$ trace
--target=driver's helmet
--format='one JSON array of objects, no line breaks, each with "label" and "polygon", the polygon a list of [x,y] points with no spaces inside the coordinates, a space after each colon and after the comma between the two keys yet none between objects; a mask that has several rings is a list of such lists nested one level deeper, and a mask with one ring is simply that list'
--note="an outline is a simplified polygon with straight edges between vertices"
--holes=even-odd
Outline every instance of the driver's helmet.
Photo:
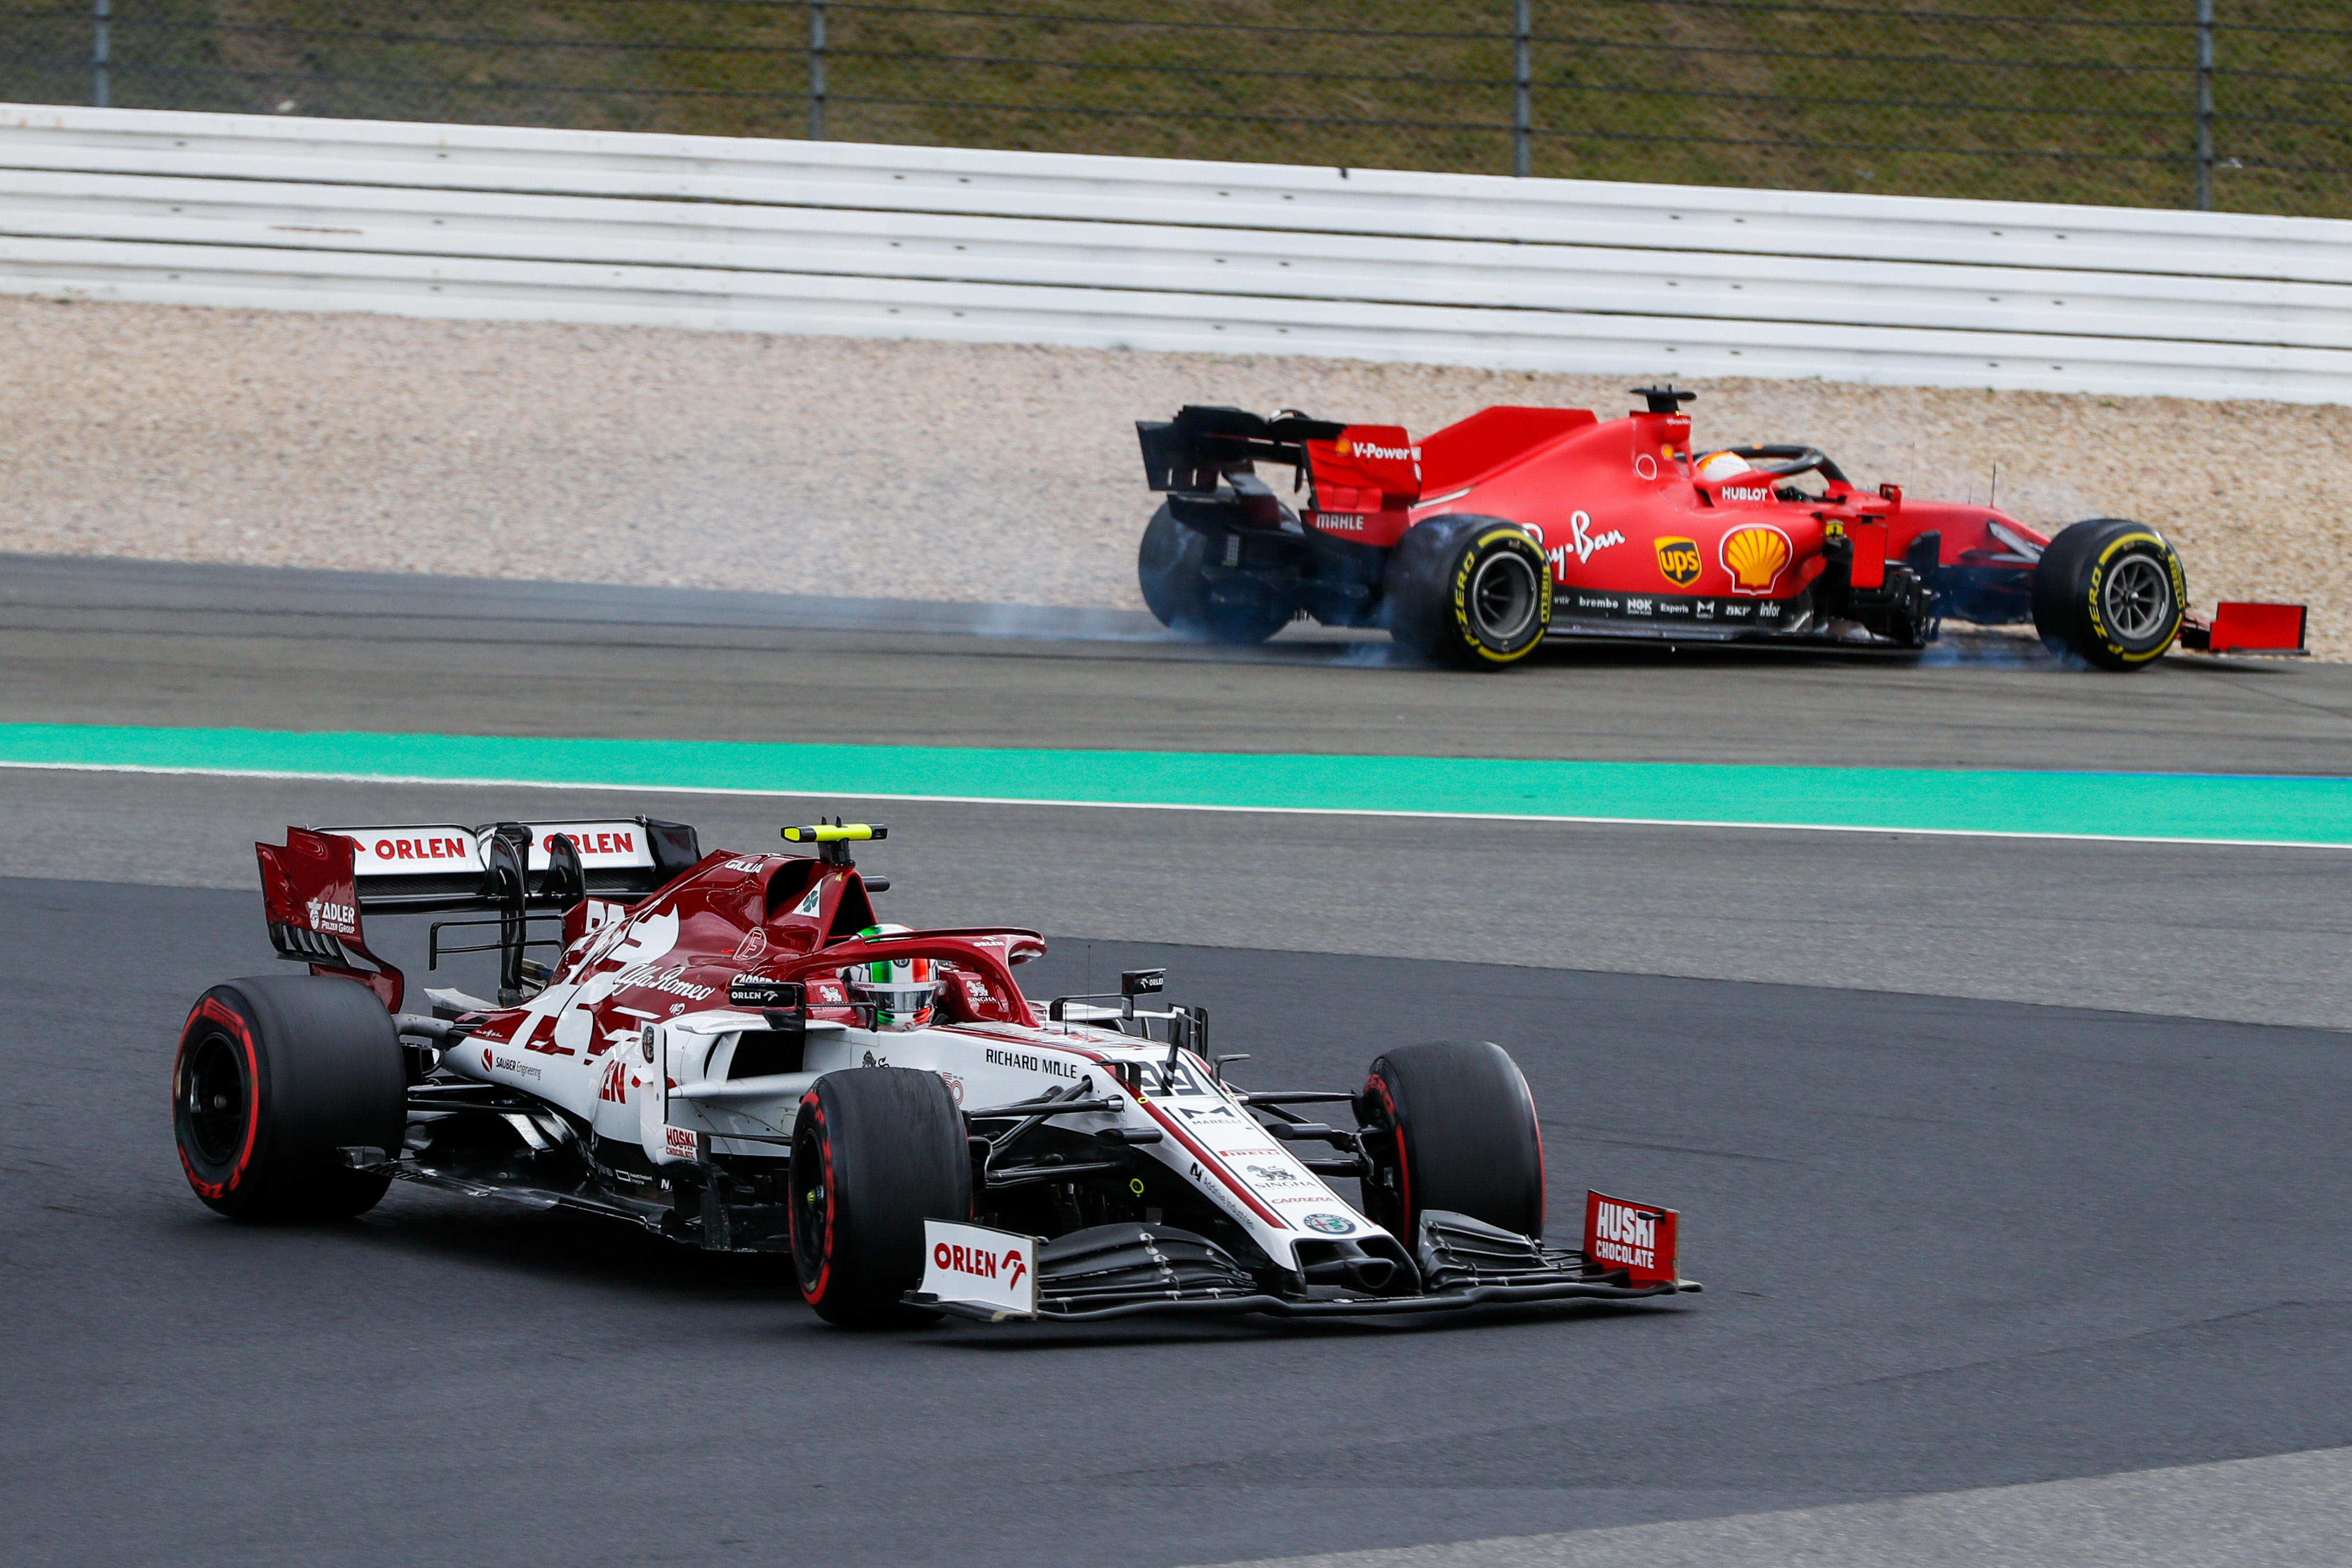
[{"label": "driver's helmet", "polygon": [[1723,450],[1707,454],[1699,459],[1696,468],[1696,475],[1701,480],[1715,483],[1751,470],[1751,465],[1736,452]]},{"label": "driver's helmet", "polygon": [[[841,973],[853,1002],[874,1005],[876,1029],[909,1030],[929,1026],[942,983],[935,975],[934,960],[919,958],[884,960],[847,966]],[[907,926],[887,924],[866,928],[858,934],[867,937],[908,931]]]}]

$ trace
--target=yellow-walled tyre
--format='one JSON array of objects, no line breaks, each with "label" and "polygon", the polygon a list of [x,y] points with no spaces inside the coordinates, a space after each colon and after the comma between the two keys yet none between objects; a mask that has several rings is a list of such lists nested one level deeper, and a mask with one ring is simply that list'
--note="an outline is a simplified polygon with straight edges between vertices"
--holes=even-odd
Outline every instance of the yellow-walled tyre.
[{"label": "yellow-walled tyre", "polygon": [[1452,668],[1487,670],[1507,668],[1528,657],[1542,643],[1552,613],[1552,586],[1548,560],[1533,537],[1515,523],[1498,518],[1459,515],[1430,519],[1412,527],[1395,547],[1383,571],[1381,624],[1409,650]]},{"label": "yellow-walled tyre", "polygon": [[2072,656],[2099,668],[2121,672],[2141,668],[2163,655],[2178,639],[2188,603],[2185,571],[2177,551],[2153,528],[2124,519],[2094,519],[2069,525],[2054,538],[2035,567],[2032,589],[2032,618],[2046,647],[2062,658]]}]

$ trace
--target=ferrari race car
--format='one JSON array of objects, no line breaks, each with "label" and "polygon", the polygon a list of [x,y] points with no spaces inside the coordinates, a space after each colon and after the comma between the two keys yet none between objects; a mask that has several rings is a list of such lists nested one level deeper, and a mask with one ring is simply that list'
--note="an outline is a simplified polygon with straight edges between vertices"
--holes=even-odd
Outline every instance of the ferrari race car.
[{"label": "ferrari race car", "polygon": [[[886,830],[840,823],[783,829],[806,854],[702,854],[691,827],[642,817],[602,822],[289,829],[285,846],[257,845],[270,940],[309,973],[231,980],[204,993],[183,1026],[172,1083],[175,1141],[201,1201],[235,1218],[345,1217],[373,1207],[393,1181],[614,1217],[705,1249],[790,1252],[804,1300],[830,1322],[875,1327],[937,1317],[1088,1321],[1163,1311],[1318,1316],[1450,1311],[1490,1303],[1668,1297],[1700,1288],[1678,1276],[1676,1213],[1591,1193],[1580,1249],[1547,1246],[1541,1136],[1526,1082],[1493,1044],[1423,1044],[1386,1051],[1357,1090],[1244,1092],[1227,1082],[1201,1007],[1159,1006],[1160,972],[1127,973],[1118,994],[1031,1003],[1012,974],[1045,944],[1022,929],[909,930],[880,922],[850,846]],[[433,924],[426,952],[497,953],[497,998],[428,989],[429,1012],[407,1012],[404,976],[370,950],[367,921],[425,913],[470,915]],[[1309,1120],[1300,1105],[1345,1107],[1350,1126]],[[1360,1182],[1361,1203],[1343,1200],[1330,1178]]]},{"label": "ferrari race car", "polygon": [[[1402,426],[1337,424],[1286,411],[1269,418],[1228,406],[1185,406],[1172,421],[1137,422],[1149,485],[1167,497],[1144,532],[1138,562],[1142,595],[1158,620],[1181,632],[1242,645],[1262,641],[1301,615],[1333,626],[1381,627],[1415,653],[1458,668],[1501,669],[1524,658],[1548,637],[1923,647],[1946,619],[1996,625],[2032,622],[2053,652],[2111,671],[2138,668],[2178,644],[2214,653],[2300,653],[2304,606],[2224,602],[2210,621],[2191,615],[2181,559],[2157,530],[2121,519],[2092,519],[2047,534],[1990,507],[1907,500],[1898,485],[1861,491],[1821,449],[1793,445],[1696,450],[1684,405],[1694,392],[1641,388],[1644,409],[1605,423],[1586,410],[1495,406],[1414,442]],[[1296,510],[1255,473],[1259,462],[1292,468]]]}]

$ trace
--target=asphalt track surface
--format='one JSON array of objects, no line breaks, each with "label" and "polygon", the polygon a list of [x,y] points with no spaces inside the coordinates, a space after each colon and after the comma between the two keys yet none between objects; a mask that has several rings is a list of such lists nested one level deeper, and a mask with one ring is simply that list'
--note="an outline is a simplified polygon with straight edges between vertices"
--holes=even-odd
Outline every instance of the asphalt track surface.
[{"label": "asphalt track surface", "polygon": [[784,1556],[905,1564],[1178,1564],[1697,1518],[2251,1458],[2352,1443],[2352,1196],[2341,1130],[2352,1107],[2352,1058],[2336,1034],[1971,1002],[1492,966],[1066,942],[1024,978],[1043,993],[1164,961],[1257,1086],[1349,1085],[1381,1044],[1476,1029],[1514,1049],[1543,1109],[1555,1216],[1569,1229],[1584,1184],[1673,1204],[1687,1215],[1686,1270],[1710,1289],[1677,1307],[1517,1313],[1470,1324],[1270,1331],[1223,1324],[841,1334],[815,1322],[769,1261],[702,1258],[617,1228],[403,1190],[362,1223],[322,1229],[238,1227],[202,1211],[175,1170],[163,1092],[174,1023],[207,982],[270,966],[249,894],[18,880],[0,890],[8,952],[5,1245],[14,1328],[0,1347],[12,1407],[0,1522],[20,1563],[769,1563]]},{"label": "asphalt track surface", "polygon": [[0,556],[0,722],[109,723],[460,733],[1849,765],[2343,774],[2352,748],[2352,667],[2177,657],[2124,679],[2063,670],[2026,637],[1958,635],[1923,658],[1738,650],[1563,648],[1504,677],[1479,679],[1395,664],[1386,641],[1318,631],[1244,652],[1174,643],[1142,616],[21,556]]},{"label": "asphalt track surface", "polygon": [[[19,1201],[0,1213],[11,1558],[47,1563],[772,1562],[1182,1564],[1339,1552],[1349,1565],[2324,1563],[2352,1527],[2340,1447],[2352,1442],[2346,1037],[2347,1005],[2342,856],[2326,852],[1626,827],[1368,823],[899,803],[890,808],[896,919],[1021,918],[1068,935],[1023,978],[1041,994],[1164,962],[1256,1085],[1347,1086],[1383,1044],[1470,1033],[1510,1047],[1543,1107],[1556,1217],[1591,1184],[1682,1208],[1703,1296],[1672,1306],[1277,1331],[1229,1324],[845,1336],[817,1325],[771,1264],[685,1253],[619,1229],[403,1190],[360,1224],[321,1231],[231,1226],[193,1202],[172,1156],[163,1087],[175,1024],[205,983],[268,968],[247,846],[283,823],[651,809],[752,847],[808,803],[0,770],[0,952],[9,1105],[0,1154]],[[471,584],[467,614],[425,582],[16,559],[0,571],[0,721],[887,741],[1102,745],[1770,762],[2343,772],[2352,685],[2337,668],[2175,665],[2119,683],[2063,672],[2011,646],[1948,664],[1569,655],[1494,682],[1387,666],[1376,647],[1310,638],[1248,658],[1162,644],[1110,619],[1066,642],[1004,636],[1039,623],[865,606]]]}]

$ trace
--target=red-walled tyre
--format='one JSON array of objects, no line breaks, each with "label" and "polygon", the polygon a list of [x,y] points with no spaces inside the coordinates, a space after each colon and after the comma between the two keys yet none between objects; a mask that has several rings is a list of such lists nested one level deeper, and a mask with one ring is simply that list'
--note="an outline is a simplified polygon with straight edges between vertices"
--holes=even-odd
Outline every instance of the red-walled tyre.
[{"label": "red-walled tyre", "polygon": [[1355,1105],[1373,1173],[1362,1182],[1363,1213],[1412,1247],[1422,1213],[1433,1210],[1457,1212],[1527,1237],[1541,1237],[1545,1212],[1545,1183],[1540,1132],[1528,1084],[1507,1053],[1491,1043],[1433,1042],[1393,1048],[1374,1060]]},{"label": "red-walled tyre", "polygon": [[1425,520],[1407,531],[1391,553],[1382,574],[1381,621],[1399,644],[1416,654],[1457,669],[1504,669],[1524,659],[1542,643],[1552,612],[1551,574],[1543,549],[1521,527],[1499,518],[1457,515]]},{"label": "red-walled tyre", "polygon": [[383,1197],[391,1178],[351,1170],[341,1150],[370,1146],[397,1156],[407,1122],[405,1068],[395,1026],[377,997],[351,980],[302,974],[243,978],[214,986],[196,1004],[183,1027],[172,1079],[174,1134],[184,1172],[198,1198],[219,1213],[247,1220],[346,1218],[367,1211]]},{"label": "red-walled tyre", "polygon": [[937,1073],[876,1066],[827,1073],[803,1096],[794,1129],[792,1160],[791,1233],[796,1273],[804,1300],[829,1323],[858,1329],[898,1327],[932,1320],[937,1314],[902,1305],[901,1299],[922,1277],[926,1219],[965,1221],[971,1213],[971,1173],[965,1125],[946,1084]]}]

